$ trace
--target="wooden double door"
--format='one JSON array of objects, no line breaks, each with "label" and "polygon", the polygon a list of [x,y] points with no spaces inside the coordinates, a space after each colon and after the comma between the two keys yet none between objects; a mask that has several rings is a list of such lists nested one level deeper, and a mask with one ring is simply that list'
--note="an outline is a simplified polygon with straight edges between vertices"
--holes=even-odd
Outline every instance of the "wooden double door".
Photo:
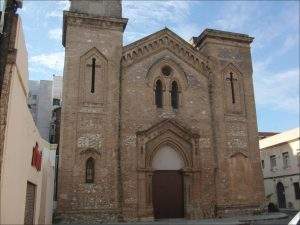
[{"label": "wooden double door", "polygon": [[154,172],[153,177],[152,184],[152,188],[153,192],[152,193],[153,201],[154,215],[155,219],[172,218],[184,218],[184,207],[183,184],[183,177],[182,172],[174,170],[169,171],[167,170],[159,170]]}]

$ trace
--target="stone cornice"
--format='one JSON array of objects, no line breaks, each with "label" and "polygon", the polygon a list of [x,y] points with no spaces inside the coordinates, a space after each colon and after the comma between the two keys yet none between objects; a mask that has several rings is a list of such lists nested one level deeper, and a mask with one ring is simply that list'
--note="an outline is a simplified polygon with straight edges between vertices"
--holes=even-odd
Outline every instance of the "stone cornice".
[{"label": "stone cornice", "polygon": [[195,47],[199,47],[207,38],[210,38],[224,40],[232,41],[241,43],[250,44],[251,44],[254,39],[254,38],[246,34],[236,33],[218,30],[212,29],[205,29],[201,34],[201,35],[197,37],[193,37],[193,40]]},{"label": "stone cornice", "polygon": [[193,68],[207,76],[208,76],[210,69],[209,67],[210,61],[208,58],[193,48],[193,46],[188,43],[173,32],[166,28],[162,30],[133,43],[123,47],[123,55],[122,60],[123,66],[127,67],[136,62],[142,59],[165,49],[167,49],[178,57],[182,59]]},{"label": "stone cornice", "polygon": [[124,31],[126,27],[128,20],[129,19],[123,18],[103,17],[98,16],[94,17],[84,13],[80,13],[68,11],[64,11],[63,20],[63,35],[62,42],[63,46],[65,46],[66,34],[66,29],[68,25],[72,25],[79,26],[86,25],[95,27],[103,29],[121,30]]}]

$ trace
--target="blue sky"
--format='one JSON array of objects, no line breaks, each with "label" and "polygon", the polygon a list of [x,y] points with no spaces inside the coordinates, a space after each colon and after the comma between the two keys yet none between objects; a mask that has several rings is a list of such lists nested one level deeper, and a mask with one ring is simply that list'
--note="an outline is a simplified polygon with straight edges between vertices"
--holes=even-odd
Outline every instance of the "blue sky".
[{"label": "blue sky", "polygon": [[[294,1],[130,1],[123,1],[123,17],[130,18],[124,36],[124,43],[127,44],[161,29],[166,26],[188,41],[193,36],[197,36],[206,28],[214,28],[229,31],[245,33],[255,37],[252,47],[254,85],[259,131],[282,131],[299,126],[299,1]],[[61,44],[62,11],[68,9],[69,1],[33,1],[25,0],[23,7],[19,12],[22,18],[29,58],[29,67],[30,79],[51,79],[53,74],[62,75],[64,58],[64,49]]]}]

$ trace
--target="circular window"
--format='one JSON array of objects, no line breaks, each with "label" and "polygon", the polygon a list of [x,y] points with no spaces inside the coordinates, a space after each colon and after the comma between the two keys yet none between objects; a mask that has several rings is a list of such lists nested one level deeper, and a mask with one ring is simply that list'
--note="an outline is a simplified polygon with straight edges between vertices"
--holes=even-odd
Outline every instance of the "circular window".
[{"label": "circular window", "polygon": [[172,72],[172,68],[169,66],[164,66],[161,70],[162,74],[165,76],[170,76]]}]

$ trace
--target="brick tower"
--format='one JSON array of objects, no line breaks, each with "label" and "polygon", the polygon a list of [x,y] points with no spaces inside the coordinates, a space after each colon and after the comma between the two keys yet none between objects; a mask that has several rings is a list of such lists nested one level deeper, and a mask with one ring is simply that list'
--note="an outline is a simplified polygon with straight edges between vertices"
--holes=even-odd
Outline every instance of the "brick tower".
[{"label": "brick tower", "polygon": [[58,200],[58,213],[66,219],[75,220],[79,218],[87,220],[100,221],[104,219],[115,220],[121,215],[121,186],[119,158],[119,92],[120,64],[122,53],[123,32],[128,21],[122,18],[121,0],[111,1],[98,1],[90,0],[84,1],[72,0],[69,11],[64,11],[63,36],[63,44],[65,48],[65,61],[63,87],[63,98],[59,169]]}]

